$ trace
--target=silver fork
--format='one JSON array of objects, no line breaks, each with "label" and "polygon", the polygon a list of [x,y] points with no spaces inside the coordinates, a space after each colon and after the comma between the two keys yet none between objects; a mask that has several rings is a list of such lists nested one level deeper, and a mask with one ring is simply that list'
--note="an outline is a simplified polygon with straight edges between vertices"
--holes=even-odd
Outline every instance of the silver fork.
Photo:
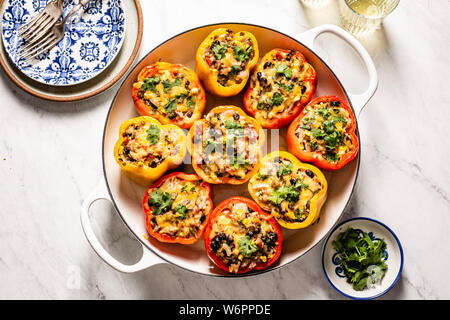
[{"label": "silver fork", "polygon": [[23,47],[21,51],[17,55],[19,60],[24,58],[26,62],[43,53],[48,51],[64,38],[65,32],[65,26],[70,17],[77,12],[84,6],[92,0],[80,0],[78,4],[73,7],[72,9],[62,21],[53,25],[53,26],[48,32],[43,34],[39,40],[38,43],[36,42],[29,43]]},{"label": "silver fork", "polygon": [[63,0],[56,0],[49,2],[43,10],[33,18],[25,24],[19,27],[17,31],[19,36],[23,38],[26,43],[34,41],[38,39],[51,29],[51,28],[63,14]]}]

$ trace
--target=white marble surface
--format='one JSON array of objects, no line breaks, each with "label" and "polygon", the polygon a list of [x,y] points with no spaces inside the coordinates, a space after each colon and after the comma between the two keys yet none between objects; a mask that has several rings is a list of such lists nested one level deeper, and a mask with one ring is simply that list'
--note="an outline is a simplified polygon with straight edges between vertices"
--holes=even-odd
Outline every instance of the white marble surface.
[{"label": "white marble surface", "polygon": [[[102,178],[100,150],[104,119],[116,88],[89,101],[66,104],[42,101],[23,92],[1,72],[0,159],[0,298],[5,299],[242,299],[343,299],[328,283],[323,274],[320,261],[322,243],[300,259],[284,268],[255,277],[235,279],[221,279],[196,275],[173,266],[161,265],[133,274],[122,274],[113,270],[97,256],[86,241],[80,225],[79,212],[82,201]],[[405,254],[405,264],[402,276],[397,285],[381,299],[450,299],[450,231],[450,139],[450,96],[448,88],[450,28],[450,2],[445,0],[425,1],[402,1],[394,13],[386,19],[383,29],[362,41],[375,61],[380,80],[378,91],[361,114],[359,121],[362,144],[361,168],[354,196],[344,217],[367,216],[383,221],[395,231],[402,242]],[[271,27],[290,34],[295,34],[322,23],[338,23],[336,2],[332,1],[328,7],[318,10],[305,9],[297,0],[159,1],[142,0],[145,18],[145,34],[140,56],[167,38],[189,28],[215,22],[247,22]],[[111,252],[126,262],[136,261],[140,255],[140,247],[130,236],[118,217],[113,215],[110,203],[97,202],[92,209],[98,231]],[[353,53],[339,40],[325,34],[317,42],[319,52],[330,63],[349,90],[355,92],[364,90],[368,78]]]}]

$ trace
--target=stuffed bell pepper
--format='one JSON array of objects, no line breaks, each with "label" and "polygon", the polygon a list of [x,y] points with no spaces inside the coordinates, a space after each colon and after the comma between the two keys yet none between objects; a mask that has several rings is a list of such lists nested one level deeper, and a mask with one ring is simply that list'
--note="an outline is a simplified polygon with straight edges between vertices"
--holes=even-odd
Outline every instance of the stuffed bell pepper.
[{"label": "stuffed bell pepper", "polygon": [[196,173],[204,180],[210,183],[217,184],[227,183],[228,184],[242,184],[249,180],[252,175],[258,171],[259,161],[262,156],[262,148],[265,138],[264,132],[256,119],[250,117],[240,108],[233,106],[220,106],[214,108],[208,113],[204,119],[196,121],[189,133],[188,140],[190,144],[190,150],[192,157],[192,165]]},{"label": "stuffed bell pepper", "polygon": [[316,98],[307,105],[293,122],[288,129],[287,140],[289,151],[302,161],[310,162],[322,169],[329,170],[335,170],[340,169],[356,157],[359,147],[358,139],[356,133],[356,120],[351,108],[340,99],[334,96],[326,96]]},{"label": "stuffed bell pepper", "polygon": [[119,138],[115,145],[114,152],[114,156],[116,161],[124,172],[134,181],[144,186],[147,186],[163,175],[167,170],[172,169],[181,164],[186,153],[185,140],[185,135],[182,129],[175,125],[163,125],[153,118],[146,116],[141,116],[126,121],[120,126],[119,133]]},{"label": "stuffed bell pepper", "polygon": [[188,244],[192,244],[200,239],[204,232],[208,223],[213,207],[210,185],[206,182],[202,181],[197,175],[180,172],[174,172],[163,177],[150,187],[145,194],[143,201],[143,207],[145,212],[147,229],[150,235],[161,242]]},{"label": "stuffed bell pepper", "polygon": [[296,157],[289,153],[284,151],[277,151],[269,154],[264,157],[261,162],[261,166],[257,174],[253,176],[248,185],[248,189],[251,196],[258,204],[262,209],[270,212],[281,226],[290,229],[298,229],[307,227],[317,220],[321,209],[326,200],[327,194],[327,180],[321,171],[317,168],[309,164],[301,163]]},{"label": "stuffed bell pepper", "polygon": [[229,29],[221,28],[213,31],[207,37],[200,45],[197,51],[196,58],[196,71],[207,91],[216,96],[227,97],[237,95],[245,86],[250,74],[250,70],[255,66],[259,58],[259,54],[257,41],[253,34],[245,31],[234,32]]},{"label": "stuffed bell pepper", "polygon": [[262,270],[267,268],[275,262],[280,255],[282,247],[282,235],[280,227],[273,217],[269,214],[265,212],[253,201],[249,199],[241,197],[232,197],[222,202],[216,207],[211,215],[210,222],[206,230],[204,239],[207,253],[211,260],[221,269],[234,274],[245,273],[254,270]]},{"label": "stuffed bell pepper", "polygon": [[310,101],[315,92],[317,79],[315,70],[306,60],[300,52],[292,50],[277,49],[273,49],[265,55],[255,69],[250,79],[249,85],[244,96],[244,106],[247,112],[261,122],[261,125],[266,128],[280,128],[289,124],[299,113],[302,107]]},{"label": "stuffed bell pepper", "polygon": [[192,70],[185,66],[180,64],[173,64],[165,62],[158,62],[142,69],[138,76],[137,81],[133,86],[132,92],[132,96],[138,111],[141,115],[151,116],[157,119],[164,124],[174,124],[185,129],[189,129],[195,120],[200,119],[205,106],[206,100],[205,92],[197,76]]}]

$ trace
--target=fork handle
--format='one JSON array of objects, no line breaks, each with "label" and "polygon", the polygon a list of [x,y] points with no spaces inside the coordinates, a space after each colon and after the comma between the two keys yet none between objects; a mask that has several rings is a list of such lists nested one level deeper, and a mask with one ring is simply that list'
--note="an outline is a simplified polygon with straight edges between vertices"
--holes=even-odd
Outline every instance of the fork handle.
[{"label": "fork handle", "polygon": [[92,0],[80,0],[78,4],[73,7],[72,9],[63,20],[62,23],[63,24],[65,24],[69,18],[84,6]]}]

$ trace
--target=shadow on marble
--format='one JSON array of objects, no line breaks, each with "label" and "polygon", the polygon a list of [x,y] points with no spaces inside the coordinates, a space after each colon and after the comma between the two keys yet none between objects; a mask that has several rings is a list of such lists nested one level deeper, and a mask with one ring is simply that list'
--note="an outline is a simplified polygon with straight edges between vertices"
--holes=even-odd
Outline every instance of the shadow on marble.
[{"label": "shadow on marble", "polygon": [[11,80],[5,73],[2,68],[0,79],[1,84],[14,94],[18,101],[17,105],[27,107],[36,110],[42,110],[51,113],[76,113],[85,112],[102,106],[109,103],[112,99],[117,89],[118,84],[116,84],[104,92],[94,97],[82,101],[72,102],[57,102],[44,100],[36,97],[24,91],[13,82]]}]

